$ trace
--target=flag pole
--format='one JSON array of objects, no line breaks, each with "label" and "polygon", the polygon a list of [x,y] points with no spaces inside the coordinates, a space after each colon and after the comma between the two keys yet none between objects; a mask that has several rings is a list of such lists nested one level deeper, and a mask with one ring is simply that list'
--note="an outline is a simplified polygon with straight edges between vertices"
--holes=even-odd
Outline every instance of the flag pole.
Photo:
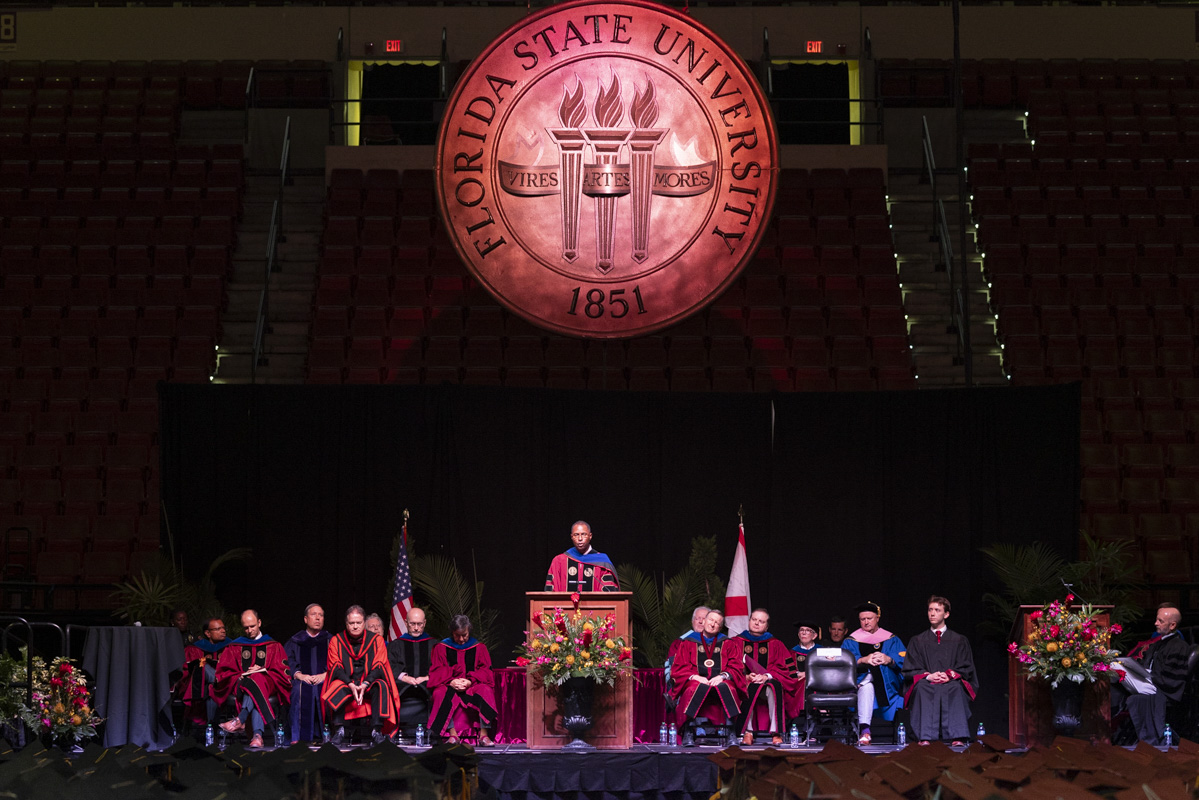
[{"label": "flag pole", "polygon": [[407,549],[407,533],[408,521],[410,517],[409,510],[405,508],[402,513],[402,517],[403,521],[402,526],[402,546]]}]

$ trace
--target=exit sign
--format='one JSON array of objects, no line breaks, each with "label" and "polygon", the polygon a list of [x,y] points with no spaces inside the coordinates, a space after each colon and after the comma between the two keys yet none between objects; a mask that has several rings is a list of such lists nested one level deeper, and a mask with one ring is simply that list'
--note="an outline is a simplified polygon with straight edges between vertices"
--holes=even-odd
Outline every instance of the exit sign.
[{"label": "exit sign", "polygon": [[806,52],[810,54],[817,54],[822,53],[822,41],[807,41],[806,46]]},{"label": "exit sign", "polygon": [[403,43],[401,39],[388,39],[386,42],[386,52],[391,53],[403,53]]}]

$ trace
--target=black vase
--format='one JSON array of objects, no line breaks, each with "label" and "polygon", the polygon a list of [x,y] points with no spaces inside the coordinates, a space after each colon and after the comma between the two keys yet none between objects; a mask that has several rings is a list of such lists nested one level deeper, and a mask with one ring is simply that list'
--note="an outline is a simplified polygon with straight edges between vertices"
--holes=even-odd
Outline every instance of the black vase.
[{"label": "black vase", "polygon": [[560,687],[561,711],[563,718],[563,726],[573,737],[572,741],[563,746],[563,750],[586,751],[597,749],[581,739],[581,735],[593,725],[594,721],[592,710],[596,682],[590,678],[574,677],[566,680]]},{"label": "black vase", "polygon": [[1055,688],[1051,686],[1051,695],[1053,707],[1053,727],[1058,734],[1071,737],[1080,726],[1082,721],[1083,684],[1066,679],[1062,679]]}]

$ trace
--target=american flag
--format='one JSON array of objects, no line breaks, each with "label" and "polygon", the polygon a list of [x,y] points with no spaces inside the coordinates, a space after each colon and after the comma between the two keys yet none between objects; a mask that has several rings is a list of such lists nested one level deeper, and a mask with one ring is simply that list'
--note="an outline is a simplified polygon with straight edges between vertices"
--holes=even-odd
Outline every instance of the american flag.
[{"label": "american flag", "polygon": [[412,585],[407,553],[407,525],[408,513],[405,509],[401,544],[399,548],[395,572],[395,579],[393,595],[393,602],[388,629],[388,640],[396,639],[407,632],[406,618],[413,605],[412,600]]}]

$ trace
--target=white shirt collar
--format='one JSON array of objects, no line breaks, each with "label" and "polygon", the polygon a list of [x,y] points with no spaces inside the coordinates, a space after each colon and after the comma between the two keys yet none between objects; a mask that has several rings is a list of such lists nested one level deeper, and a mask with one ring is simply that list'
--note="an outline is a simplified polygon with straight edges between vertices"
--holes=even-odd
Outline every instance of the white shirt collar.
[{"label": "white shirt collar", "polygon": [[947,625],[943,622],[939,628],[931,628],[932,632],[937,633],[944,633],[947,629]]}]

